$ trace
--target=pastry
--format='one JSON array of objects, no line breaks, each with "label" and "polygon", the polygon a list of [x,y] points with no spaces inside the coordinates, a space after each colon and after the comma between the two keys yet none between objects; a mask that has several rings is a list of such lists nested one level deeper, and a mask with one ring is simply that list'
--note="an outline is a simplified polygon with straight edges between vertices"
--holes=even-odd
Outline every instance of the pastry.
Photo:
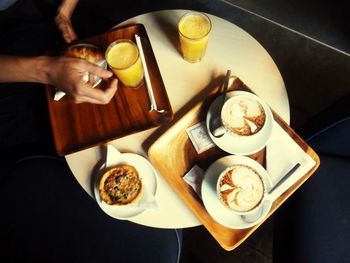
[{"label": "pastry", "polygon": [[104,59],[104,57],[102,53],[96,46],[89,44],[78,44],[68,47],[64,52],[64,56],[71,57],[73,57],[85,59],[90,62],[95,64],[100,61]]},{"label": "pastry", "polygon": [[135,167],[130,165],[124,164],[123,165],[119,165],[109,170],[103,174],[100,180],[99,187],[99,192],[101,197],[103,201],[109,205],[126,205],[137,202],[141,199],[142,195],[142,182],[138,172]]}]

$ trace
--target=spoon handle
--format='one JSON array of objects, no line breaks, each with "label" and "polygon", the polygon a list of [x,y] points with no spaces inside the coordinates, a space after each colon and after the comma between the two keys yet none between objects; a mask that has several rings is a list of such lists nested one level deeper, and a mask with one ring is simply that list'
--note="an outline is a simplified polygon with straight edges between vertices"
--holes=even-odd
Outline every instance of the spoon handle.
[{"label": "spoon handle", "polygon": [[289,178],[301,165],[302,164],[298,163],[294,165],[280,180],[281,181],[279,181],[269,190],[268,194],[271,194]]},{"label": "spoon handle", "polygon": [[[210,120],[209,129],[212,135],[217,138],[221,137],[225,134],[226,130],[223,126],[221,122],[220,113],[221,109],[223,106],[226,100],[227,91],[228,89],[228,85],[231,74],[231,70],[227,70],[227,71],[223,85],[223,91],[221,97],[221,101],[219,100],[218,111],[220,112],[215,113]],[[218,98],[219,99],[220,99],[220,97]]]},{"label": "spoon handle", "polygon": [[222,103],[221,107],[223,105],[226,99],[226,96],[228,88],[229,79],[231,75],[231,70],[227,70],[227,71],[225,78],[224,85],[223,94]]}]

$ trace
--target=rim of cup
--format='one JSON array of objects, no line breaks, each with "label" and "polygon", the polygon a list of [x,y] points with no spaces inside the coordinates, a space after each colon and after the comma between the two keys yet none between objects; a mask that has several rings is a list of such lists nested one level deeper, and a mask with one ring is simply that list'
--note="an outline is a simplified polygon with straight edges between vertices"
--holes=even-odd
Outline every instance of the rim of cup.
[{"label": "rim of cup", "polygon": [[[222,124],[226,131],[228,133],[232,136],[239,138],[254,138],[260,136],[268,129],[272,122],[273,118],[271,110],[264,100],[252,93],[247,91],[243,91],[237,90],[239,91],[232,91],[238,94],[236,94],[226,99],[220,113],[220,117],[222,122]],[[264,112],[265,116],[264,124],[263,125],[260,130],[253,134],[249,135],[245,135],[236,133],[225,126],[225,122],[223,120],[223,116],[225,107],[228,107],[225,105],[228,105],[229,101],[237,99],[239,97],[244,97],[255,100],[256,101],[260,104]],[[267,138],[267,142],[268,140],[270,138]],[[271,130],[270,133],[271,135]]]},{"label": "rim of cup", "polygon": [[[253,214],[261,209],[264,202],[268,197],[268,195],[266,185],[266,180],[268,175],[266,169],[260,164],[248,157],[242,156],[238,156],[245,159],[246,158],[250,159],[249,161],[245,160],[241,162],[234,163],[228,167],[225,168],[219,175],[217,179],[216,185],[216,189],[217,197],[218,198],[221,205],[226,209],[234,214],[241,216],[250,215],[248,214]],[[235,166],[245,166],[254,171],[260,179],[262,183],[263,187],[263,193],[261,198],[257,204],[252,208],[246,211],[239,211],[229,207],[224,203],[221,197],[220,192],[220,187],[219,185],[222,178],[226,173],[234,167]]]},{"label": "rim of cup", "polygon": [[82,43],[77,43],[69,45],[68,45],[67,49],[69,48],[82,46],[87,47],[88,47],[101,51],[101,49],[97,46],[93,44],[89,43],[84,43],[80,42]]},{"label": "rim of cup", "polygon": [[[136,43],[129,39],[119,39],[110,43],[107,47],[105,53],[105,59],[109,67],[119,70],[122,70],[127,69],[131,67],[136,64],[140,56],[140,53]],[[116,45],[121,43],[128,43],[132,45],[135,49],[137,52],[137,54],[135,60],[127,66],[118,68],[119,67],[113,67],[108,61],[108,52]]]},{"label": "rim of cup", "polygon": [[[201,39],[209,35],[212,29],[212,24],[211,20],[207,14],[200,12],[191,11],[182,15],[178,21],[178,30],[179,34],[185,38],[190,40],[194,40]],[[204,18],[208,21],[209,25],[209,29],[207,33],[204,35],[200,37],[196,38],[189,37],[182,33],[180,29],[180,25],[183,20],[184,19],[191,15],[195,15],[200,16]]]}]

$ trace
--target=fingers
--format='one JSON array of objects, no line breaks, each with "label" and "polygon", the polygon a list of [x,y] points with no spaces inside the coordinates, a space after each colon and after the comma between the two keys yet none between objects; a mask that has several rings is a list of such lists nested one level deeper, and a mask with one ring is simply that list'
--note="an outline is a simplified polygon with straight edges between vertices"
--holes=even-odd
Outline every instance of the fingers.
[{"label": "fingers", "polygon": [[73,40],[77,39],[77,36],[71,27],[72,26],[67,26],[65,27],[64,27],[62,31],[64,40],[68,43],[72,42]]},{"label": "fingers", "polygon": [[[89,83],[92,87],[96,80],[96,77],[99,77],[105,79],[109,79],[113,74],[113,73],[100,67],[92,65],[94,66],[92,67],[89,66],[84,69],[89,71],[84,72],[84,73],[82,78],[85,83]],[[87,75],[87,78],[85,78],[85,75]]]},{"label": "fingers", "polygon": [[114,78],[114,79],[111,80],[106,90],[105,91],[106,96],[111,98],[114,97],[115,94],[118,88],[118,80]]},{"label": "fingers", "polygon": [[55,21],[59,29],[62,33],[62,35],[64,39],[67,43],[70,43],[72,41],[77,39],[77,36],[73,28],[71,21],[66,17],[62,15],[57,15],[55,19]]},{"label": "fingers", "polygon": [[110,71],[103,68],[92,63],[89,63],[89,65],[87,65],[86,70],[90,72],[90,74],[96,75],[102,78],[106,79],[112,77],[113,73]]},{"label": "fingers", "polygon": [[[58,59],[61,65],[58,69],[64,69],[61,73],[65,80],[64,83],[57,82],[55,86],[66,92],[68,98],[75,103],[81,103],[85,102],[97,104],[107,104],[113,97],[117,89],[117,79],[111,78],[113,74],[112,72],[102,68],[99,66],[82,59],[62,57]],[[93,88],[97,76],[107,80],[108,84],[106,89]],[[57,78],[60,80],[63,78]]]},{"label": "fingers", "polygon": [[113,76],[113,72],[102,67],[96,64],[80,58],[63,57],[59,59],[66,61],[62,63],[66,63],[71,65],[68,66],[71,67],[73,72],[79,72],[81,73],[88,72],[90,76],[95,75],[101,78],[106,79],[107,79]]},{"label": "fingers", "polygon": [[117,79],[112,79],[114,80],[111,80],[106,90],[96,89],[92,88],[89,84],[84,85],[83,90],[80,95],[73,98],[71,99],[76,103],[82,103],[84,102],[96,104],[108,104],[110,101],[114,96],[117,90],[117,83],[118,83]]}]

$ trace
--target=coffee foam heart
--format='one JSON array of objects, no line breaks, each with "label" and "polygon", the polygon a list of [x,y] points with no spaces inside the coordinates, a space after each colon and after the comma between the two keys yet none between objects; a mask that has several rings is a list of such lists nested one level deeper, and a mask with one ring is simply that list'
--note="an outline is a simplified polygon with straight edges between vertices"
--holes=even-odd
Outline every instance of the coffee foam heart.
[{"label": "coffee foam heart", "polygon": [[257,101],[255,99],[243,96],[234,96],[229,99],[225,104],[222,110],[221,117],[225,128],[238,135],[251,135],[257,133],[263,127],[265,120],[265,113],[263,108],[261,104]]}]

